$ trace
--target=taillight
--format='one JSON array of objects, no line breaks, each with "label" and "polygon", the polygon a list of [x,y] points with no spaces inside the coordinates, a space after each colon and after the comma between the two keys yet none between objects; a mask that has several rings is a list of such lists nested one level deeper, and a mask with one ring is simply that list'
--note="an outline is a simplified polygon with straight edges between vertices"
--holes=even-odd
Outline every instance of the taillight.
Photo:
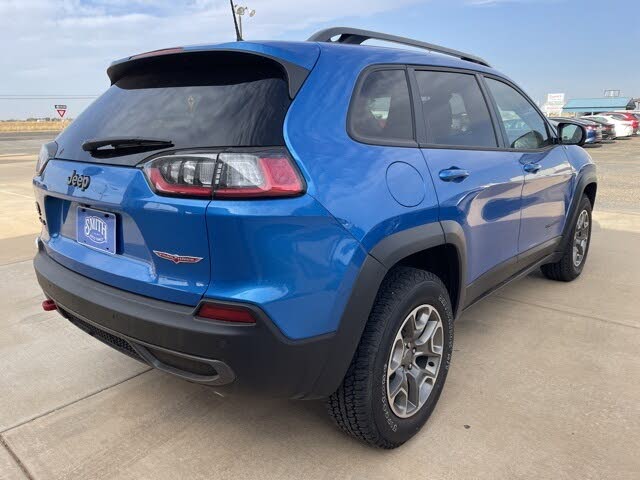
[{"label": "taillight", "polygon": [[267,198],[297,196],[304,192],[304,182],[296,167],[284,149],[269,149],[256,151],[228,151],[216,153],[178,153],[154,158],[143,165],[143,169],[149,181],[156,192],[162,195],[209,198]]},{"label": "taillight", "polygon": [[46,165],[50,159],[54,158],[57,152],[58,144],[54,141],[42,145],[40,150],[36,164],[36,175],[42,174]]},{"label": "taillight", "polygon": [[236,323],[251,324],[257,323],[253,313],[250,309],[241,306],[217,304],[218,303],[203,303],[200,307],[196,315],[197,317],[212,320]]}]

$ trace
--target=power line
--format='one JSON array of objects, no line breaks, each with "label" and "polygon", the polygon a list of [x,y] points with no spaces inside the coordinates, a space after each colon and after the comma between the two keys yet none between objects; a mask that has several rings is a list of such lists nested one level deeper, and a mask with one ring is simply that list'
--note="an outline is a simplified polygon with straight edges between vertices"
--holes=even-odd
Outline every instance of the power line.
[{"label": "power line", "polygon": [[0,94],[0,100],[58,100],[63,99],[67,100],[93,99],[98,97],[98,95],[25,95],[6,95]]}]

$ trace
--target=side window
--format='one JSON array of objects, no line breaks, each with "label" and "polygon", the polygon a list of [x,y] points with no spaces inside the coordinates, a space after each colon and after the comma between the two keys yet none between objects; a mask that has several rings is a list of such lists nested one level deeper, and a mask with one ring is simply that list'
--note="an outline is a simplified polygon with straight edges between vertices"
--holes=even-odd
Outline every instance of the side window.
[{"label": "side window", "polygon": [[426,125],[428,142],[432,144],[456,146],[497,147],[497,141],[488,108],[477,81],[474,75],[459,73],[432,71],[415,71],[416,77],[421,98]]},{"label": "side window", "polygon": [[552,143],[544,121],[541,116],[527,99],[510,86],[502,82],[490,78],[486,78],[487,85],[495,101],[508,138],[509,148],[526,149],[536,149],[545,147]]},{"label": "side window", "polygon": [[379,70],[371,72],[365,79],[355,97],[352,104],[349,119],[351,132],[358,137],[375,142],[413,140],[413,122],[409,90],[405,70]]}]

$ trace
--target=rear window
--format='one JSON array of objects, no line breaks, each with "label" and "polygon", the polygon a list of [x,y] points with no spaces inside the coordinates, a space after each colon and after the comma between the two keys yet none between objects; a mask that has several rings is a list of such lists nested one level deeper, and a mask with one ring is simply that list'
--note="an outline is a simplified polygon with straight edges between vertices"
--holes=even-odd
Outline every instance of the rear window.
[{"label": "rear window", "polygon": [[201,60],[177,63],[157,62],[151,67],[131,72],[119,80],[83,112],[59,137],[58,142],[64,149],[63,158],[80,159],[89,155],[80,148],[84,140],[110,137],[138,137],[171,140],[177,148],[203,147],[274,146],[284,145],[283,122],[290,103],[287,81],[279,65],[259,59],[251,63],[224,63]]}]

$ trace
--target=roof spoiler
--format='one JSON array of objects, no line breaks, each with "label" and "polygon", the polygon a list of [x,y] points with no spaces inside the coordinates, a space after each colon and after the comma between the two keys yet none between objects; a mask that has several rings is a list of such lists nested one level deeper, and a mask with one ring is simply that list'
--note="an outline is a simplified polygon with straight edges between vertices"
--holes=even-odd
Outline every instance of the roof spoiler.
[{"label": "roof spoiler", "polygon": [[[333,27],[316,32],[307,41],[320,42],[339,43],[344,44],[359,45],[366,41],[371,39],[384,41],[423,49],[434,52],[459,58],[463,60],[473,62],[490,68],[490,64],[483,59],[479,57],[456,50],[425,42],[404,37],[366,30],[346,27]],[[332,39],[337,36],[336,40]]]},{"label": "roof spoiler", "polygon": [[158,50],[141,54],[115,61],[108,67],[107,72],[112,85],[136,68],[154,65],[165,61],[169,58],[187,61],[189,56],[218,56],[221,60],[232,61],[261,59],[261,61],[271,61],[279,65],[287,76],[289,95],[291,99],[295,97],[309,74],[310,70],[286,60],[259,52],[235,49],[196,49],[173,48],[169,49]]}]

